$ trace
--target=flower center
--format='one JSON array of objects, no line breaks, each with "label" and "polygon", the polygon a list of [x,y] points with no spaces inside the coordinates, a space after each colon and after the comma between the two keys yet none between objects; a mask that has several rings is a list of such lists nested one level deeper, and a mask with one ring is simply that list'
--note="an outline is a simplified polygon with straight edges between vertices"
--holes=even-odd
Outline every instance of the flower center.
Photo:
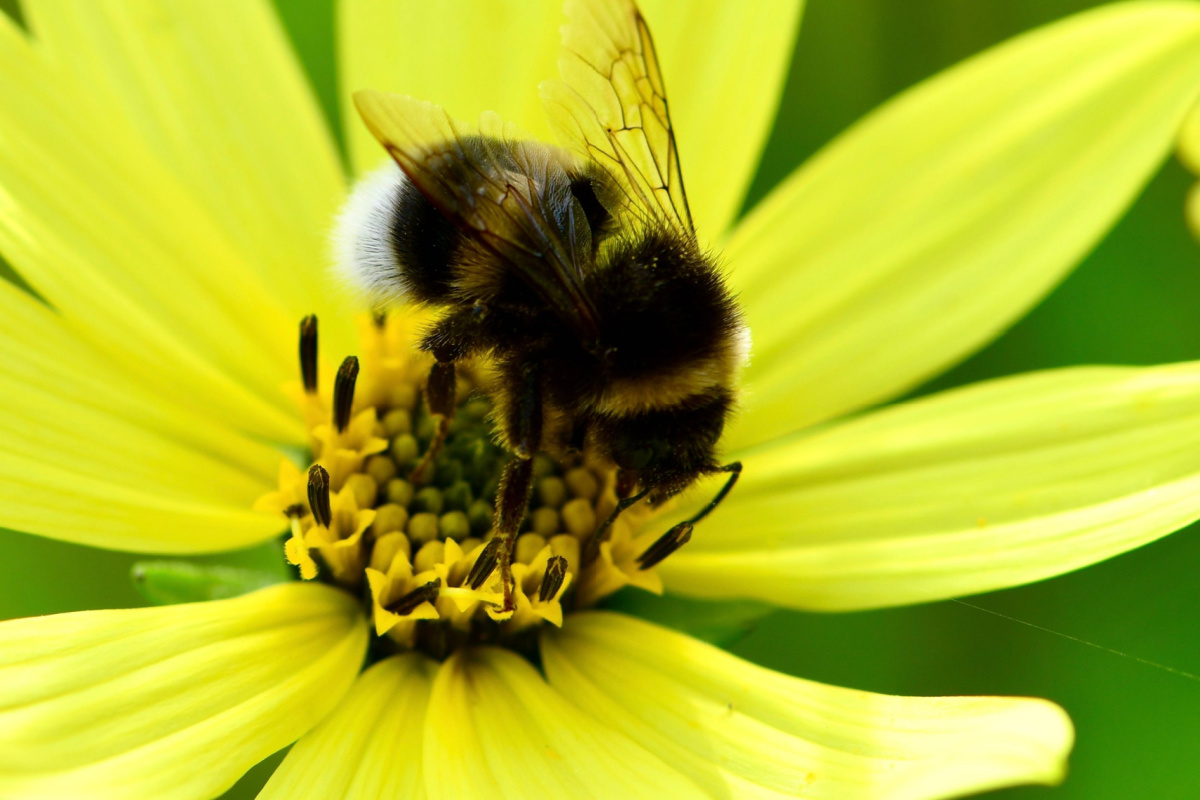
[{"label": "flower center", "polygon": [[[494,442],[486,384],[492,379],[486,364],[459,365],[458,406],[451,421],[429,413],[422,391],[433,361],[415,349],[421,319],[416,315],[391,315],[360,320],[361,357],[346,357],[326,392],[318,376],[317,321],[309,316],[300,325],[301,382],[293,390],[309,428],[310,459],[306,470],[285,459],[281,465],[279,489],[261,498],[255,506],[287,516],[291,532],[284,551],[303,579],[327,581],[361,597],[371,616],[382,649],[419,649],[439,659],[466,643],[489,642],[523,650],[532,639],[531,630],[547,622],[561,626],[565,612],[591,606],[628,584],[659,593],[662,584],[653,569],[671,544],[634,534],[651,511],[642,503],[613,518],[617,503],[614,471],[575,453],[556,459],[540,453],[534,459],[535,489],[516,544],[512,570],[515,609],[504,612],[500,572],[488,565],[495,499],[503,467],[512,456]],[[470,581],[467,576],[490,573],[485,581]]]}]

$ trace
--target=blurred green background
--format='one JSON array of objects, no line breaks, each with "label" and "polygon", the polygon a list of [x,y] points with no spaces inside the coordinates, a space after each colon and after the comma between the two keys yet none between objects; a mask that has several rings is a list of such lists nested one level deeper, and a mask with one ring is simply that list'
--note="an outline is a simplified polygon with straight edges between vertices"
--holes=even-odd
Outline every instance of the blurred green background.
[{"label": "blurred green background", "polygon": [[[1200,682],[952,602],[903,609],[845,615],[774,612],[730,649],[767,667],[826,682],[897,694],[1016,694],[1048,697],[1067,707],[1079,731],[1069,779],[1060,789],[1026,788],[993,793],[994,798],[1196,798],[1200,791]],[[1185,230],[1182,209],[1190,178],[1174,160],[1166,165],[1125,219],[1053,296],[1000,339],[920,393],[1014,372],[1081,363],[1143,364],[1200,357],[1200,249]],[[1009,36],[1095,4],[1084,0],[809,0],[779,117],[750,200],[760,197],[797,165],[861,115],[899,90]],[[1187,672],[1200,673],[1200,536],[1194,527],[1131,554],[1052,581],[969,599],[970,603]],[[141,604],[126,576],[135,557],[60,544],[0,530],[0,618]],[[331,0],[277,0],[278,7],[327,113],[336,115]],[[252,798],[272,766],[264,763],[227,795]],[[224,559],[258,565],[278,557],[268,548]],[[0,8],[12,11],[13,0],[0,0]]]}]

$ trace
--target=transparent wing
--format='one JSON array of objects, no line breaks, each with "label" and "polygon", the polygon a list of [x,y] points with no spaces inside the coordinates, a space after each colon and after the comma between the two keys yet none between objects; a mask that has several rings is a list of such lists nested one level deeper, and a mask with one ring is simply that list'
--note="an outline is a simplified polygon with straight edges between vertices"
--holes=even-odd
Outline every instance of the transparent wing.
[{"label": "transparent wing", "polygon": [[663,80],[647,24],[632,0],[567,0],[568,23],[563,29],[563,48],[559,63],[562,81],[546,81],[540,88],[549,119],[564,145],[597,165],[611,180],[616,203],[634,219],[645,223],[663,221],[691,234],[693,230]]},{"label": "transparent wing", "polygon": [[437,208],[476,241],[496,255],[507,269],[527,284],[553,309],[583,335],[595,335],[597,314],[584,288],[584,273],[590,263],[590,233],[586,220],[570,194],[570,181],[561,157],[545,146],[517,140],[515,131],[491,114],[484,115],[479,131],[450,117],[441,107],[405,96],[362,90],[353,98],[366,125],[410,179]]}]

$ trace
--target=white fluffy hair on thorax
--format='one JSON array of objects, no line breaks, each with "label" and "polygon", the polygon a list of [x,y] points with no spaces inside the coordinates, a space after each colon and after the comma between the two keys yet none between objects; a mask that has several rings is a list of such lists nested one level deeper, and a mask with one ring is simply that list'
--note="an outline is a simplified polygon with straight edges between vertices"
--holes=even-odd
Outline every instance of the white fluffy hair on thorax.
[{"label": "white fluffy hair on thorax", "polygon": [[360,179],[343,206],[335,225],[332,239],[335,270],[345,283],[371,299],[401,300],[405,291],[400,279],[402,271],[391,240],[393,219],[398,212],[398,202],[402,188],[408,179],[394,162],[389,161]]}]

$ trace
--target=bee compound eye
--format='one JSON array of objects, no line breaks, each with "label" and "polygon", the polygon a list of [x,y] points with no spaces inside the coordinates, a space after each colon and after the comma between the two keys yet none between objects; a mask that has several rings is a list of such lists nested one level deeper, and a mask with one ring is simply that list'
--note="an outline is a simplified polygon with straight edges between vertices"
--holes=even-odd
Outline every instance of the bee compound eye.
[{"label": "bee compound eye", "polygon": [[643,469],[653,461],[656,454],[655,449],[651,446],[638,447],[620,450],[614,454],[614,460],[621,469],[636,470]]}]

